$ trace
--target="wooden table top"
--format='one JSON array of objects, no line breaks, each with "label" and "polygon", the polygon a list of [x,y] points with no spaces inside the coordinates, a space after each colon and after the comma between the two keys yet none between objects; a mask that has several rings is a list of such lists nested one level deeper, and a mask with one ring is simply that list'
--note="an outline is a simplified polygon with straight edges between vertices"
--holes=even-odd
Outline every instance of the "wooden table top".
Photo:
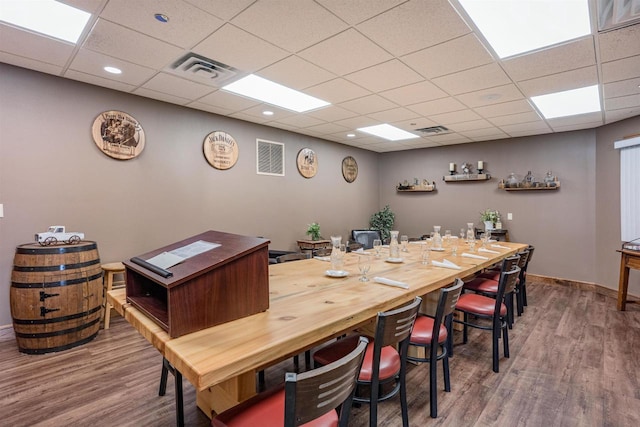
[{"label": "wooden table top", "polygon": [[359,282],[358,253],[347,253],[345,259],[345,268],[350,274],[344,278],[332,278],[324,274],[331,267],[329,262],[313,259],[269,265],[270,306],[267,311],[173,339],[142,313],[127,303],[123,288],[109,292],[110,303],[200,391],[250,371],[256,371],[294,355],[336,336],[371,322],[379,312],[388,310],[452,283],[455,278],[463,278],[483,269],[528,246],[524,244],[509,242],[499,242],[505,249],[488,247],[499,254],[475,251],[475,255],[486,256],[487,260],[462,257],[463,252],[469,252],[465,244],[460,245],[457,258],[452,256],[449,249],[443,252],[431,251],[431,259],[440,261],[445,258],[460,266],[461,270],[422,265],[420,243],[408,245],[409,252],[401,252],[404,263],[390,263],[385,261],[389,251],[383,248],[380,259],[373,256],[368,278],[382,277],[407,283],[410,289],[388,286],[371,281]]}]

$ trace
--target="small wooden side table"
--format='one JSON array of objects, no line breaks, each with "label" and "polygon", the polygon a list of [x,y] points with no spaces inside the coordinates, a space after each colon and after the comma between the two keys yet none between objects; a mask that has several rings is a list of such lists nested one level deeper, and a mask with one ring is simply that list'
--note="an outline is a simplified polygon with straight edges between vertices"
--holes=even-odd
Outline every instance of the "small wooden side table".
[{"label": "small wooden side table", "polygon": [[332,247],[331,240],[298,240],[297,242],[301,252],[306,253],[311,251],[312,256],[315,255],[318,250],[323,249],[328,249]]},{"label": "small wooden side table", "polygon": [[624,311],[626,308],[626,303],[637,303],[637,301],[627,300],[627,296],[629,275],[630,268],[640,270],[640,251],[635,251],[623,249],[616,251],[621,253],[621,258],[619,284],[617,307],[618,311]]}]

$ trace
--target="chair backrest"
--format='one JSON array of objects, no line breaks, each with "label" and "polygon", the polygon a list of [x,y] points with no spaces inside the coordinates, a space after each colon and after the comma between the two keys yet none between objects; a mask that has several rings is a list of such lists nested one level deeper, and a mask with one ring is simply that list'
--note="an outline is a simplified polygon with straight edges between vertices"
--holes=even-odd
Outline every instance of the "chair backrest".
[{"label": "chair backrest", "polygon": [[416,297],[413,302],[397,309],[390,311],[378,313],[376,331],[374,341],[376,347],[382,347],[399,343],[406,340],[407,344],[410,337],[414,323],[418,313],[419,307],[422,301],[420,297]]},{"label": "chair backrest", "polygon": [[529,253],[527,261],[524,268],[526,273],[526,269],[528,268],[528,264],[529,264],[532,258],[534,251],[534,246],[530,245],[529,245],[527,249]]},{"label": "chair backrest", "polygon": [[435,315],[434,328],[434,340],[436,336],[436,326],[439,330],[440,325],[447,316],[453,313],[457,302],[461,293],[464,283],[460,278],[456,278],[453,285],[447,288],[441,288]]},{"label": "chair backrest", "polygon": [[509,271],[514,267],[516,266],[519,260],[519,255],[514,255],[516,256],[511,256],[504,259],[502,263],[501,271]]},{"label": "chair backrest", "polygon": [[357,380],[368,342],[367,338],[361,337],[358,346],[352,352],[340,359],[325,366],[301,374],[287,373],[285,377],[285,427],[292,427],[304,424],[319,417],[341,405],[340,418],[340,426],[347,426],[352,400],[354,394]]},{"label": "chair backrest", "polygon": [[[496,297],[495,313],[500,313],[500,306],[503,302],[505,296],[513,292],[514,292],[521,270],[517,265],[514,265],[511,270],[501,270],[500,276],[498,290]],[[516,255],[512,258],[516,258],[516,264],[519,260],[519,256]]]},{"label": "chair backrest", "polygon": [[277,263],[281,263],[298,260],[308,259],[312,256],[311,255],[310,253],[291,253],[283,255],[282,255],[276,258]]},{"label": "chair backrest", "polygon": [[351,232],[352,236],[352,240],[362,244],[364,249],[369,249],[373,248],[373,241],[376,239],[381,239],[380,234],[378,230],[352,230]]}]

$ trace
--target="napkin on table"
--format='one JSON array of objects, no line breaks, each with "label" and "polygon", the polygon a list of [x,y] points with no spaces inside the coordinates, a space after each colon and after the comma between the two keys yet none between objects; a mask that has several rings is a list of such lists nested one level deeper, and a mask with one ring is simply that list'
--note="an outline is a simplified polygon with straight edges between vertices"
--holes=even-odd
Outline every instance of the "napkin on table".
[{"label": "napkin on table", "polygon": [[505,249],[509,249],[511,248],[507,247],[497,244],[493,244],[490,246],[494,248]]},{"label": "napkin on table", "polygon": [[488,260],[488,257],[486,257],[478,255],[466,253],[462,253],[462,257],[465,257],[477,259]]},{"label": "napkin on table", "polygon": [[373,278],[374,282],[391,286],[400,287],[400,288],[409,289],[409,285],[403,282],[397,281],[394,280],[381,277],[375,277]]},{"label": "napkin on table", "polygon": [[330,261],[330,257],[328,256],[314,256],[314,259],[322,261]]},{"label": "napkin on table", "polygon": [[498,254],[501,252],[491,250],[484,248],[480,248],[479,247],[478,252],[484,252],[489,253]]},{"label": "napkin on table", "polygon": [[432,265],[440,267],[452,269],[461,270],[461,267],[448,260],[444,259],[442,262],[434,260],[431,261]]}]

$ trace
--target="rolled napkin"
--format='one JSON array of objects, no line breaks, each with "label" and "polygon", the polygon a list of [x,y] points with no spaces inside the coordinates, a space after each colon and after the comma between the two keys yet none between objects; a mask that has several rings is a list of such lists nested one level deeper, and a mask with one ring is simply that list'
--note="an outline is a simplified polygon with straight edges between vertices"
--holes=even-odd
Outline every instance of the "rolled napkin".
[{"label": "rolled napkin", "polygon": [[465,257],[477,259],[488,260],[488,258],[483,256],[471,254],[464,252],[466,253],[462,253],[462,257]]},{"label": "rolled napkin", "polygon": [[507,247],[497,244],[493,244],[490,246],[494,248],[505,249],[509,249],[511,248]]},{"label": "rolled napkin", "polygon": [[364,249],[365,248],[359,248],[356,250],[352,252],[356,253],[366,253]]},{"label": "rolled napkin", "polygon": [[330,261],[330,256],[314,256],[314,259],[322,261]]},{"label": "rolled napkin", "polygon": [[495,254],[499,254],[501,252],[491,250],[484,248],[480,248],[479,247],[478,252],[483,252]]},{"label": "rolled napkin", "polygon": [[380,277],[375,277],[373,278],[374,282],[391,286],[400,287],[400,288],[409,289],[409,285],[403,282],[397,281],[391,279]]},{"label": "rolled napkin", "polygon": [[434,260],[431,261],[432,265],[439,267],[452,269],[461,270],[461,267],[445,259],[443,262],[438,261]]}]

